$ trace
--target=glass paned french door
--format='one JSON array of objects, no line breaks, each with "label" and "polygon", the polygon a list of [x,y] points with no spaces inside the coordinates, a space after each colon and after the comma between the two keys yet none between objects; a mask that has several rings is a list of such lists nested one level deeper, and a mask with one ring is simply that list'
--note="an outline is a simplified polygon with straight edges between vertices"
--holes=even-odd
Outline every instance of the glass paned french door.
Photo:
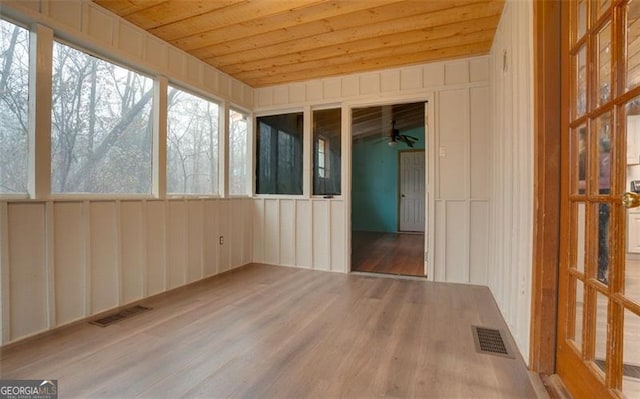
[{"label": "glass paned french door", "polygon": [[562,138],[563,166],[561,217],[562,236],[558,322],[557,371],[575,398],[610,397],[640,399],[640,0],[572,0],[563,2],[563,114]]}]

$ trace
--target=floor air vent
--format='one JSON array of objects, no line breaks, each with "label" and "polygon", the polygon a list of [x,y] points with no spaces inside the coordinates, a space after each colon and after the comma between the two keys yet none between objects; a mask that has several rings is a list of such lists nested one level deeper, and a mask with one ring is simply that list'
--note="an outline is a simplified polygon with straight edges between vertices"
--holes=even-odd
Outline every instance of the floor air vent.
[{"label": "floor air vent", "polygon": [[125,309],[117,313],[95,320],[88,322],[91,324],[96,325],[101,327],[105,327],[115,323],[126,318],[128,318],[140,313],[147,311],[153,308],[137,305]]},{"label": "floor air vent", "polygon": [[477,351],[480,353],[485,353],[512,358],[513,358],[509,346],[505,343],[501,330],[482,327],[474,326],[472,328]]},{"label": "floor air vent", "polygon": [[[623,375],[626,377],[631,377],[636,379],[640,379],[640,366],[626,363],[623,363]],[[600,359],[593,360],[599,368],[604,372],[606,372],[606,365],[605,361]]]}]

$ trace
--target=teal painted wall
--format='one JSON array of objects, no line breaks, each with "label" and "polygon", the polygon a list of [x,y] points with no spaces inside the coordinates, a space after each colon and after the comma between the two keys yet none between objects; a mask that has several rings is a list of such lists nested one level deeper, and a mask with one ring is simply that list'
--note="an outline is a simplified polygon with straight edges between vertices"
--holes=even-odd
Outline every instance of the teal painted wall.
[{"label": "teal painted wall", "polygon": [[[398,232],[398,175],[399,151],[412,149],[403,143],[390,147],[383,141],[376,139],[369,140],[357,140],[353,142],[352,155],[352,230],[359,231]],[[414,149],[425,149],[425,139],[424,128],[400,132],[420,139],[413,148]]]}]

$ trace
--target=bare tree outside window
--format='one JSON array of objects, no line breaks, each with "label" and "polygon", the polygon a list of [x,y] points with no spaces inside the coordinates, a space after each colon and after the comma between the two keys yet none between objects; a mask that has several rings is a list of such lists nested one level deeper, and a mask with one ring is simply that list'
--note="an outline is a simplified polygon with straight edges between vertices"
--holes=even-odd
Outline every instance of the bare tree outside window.
[{"label": "bare tree outside window", "polygon": [[25,29],[0,19],[0,194],[27,193],[28,169],[28,111],[29,67],[29,32]]},{"label": "bare tree outside window", "polygon": [[178,89],[170,87],[168,93],[168,115],[167,150],[167,189],[168,193],[185,194],[218,194],[218,122],[219,108],[218,104],[212,102]]},{"label": "bare tree outside window", "polygon": [[89,55],[66,45],[54,41],[53,53],[52,114],[52,193],[151,193],[151,181],[152,121],[151,116],[153,80],[135,72]]},{"label": "bare tree outside window", "polygon": [[249,133],[248,116],[230,109],[229,120],[229,136],[229,186],[230,194],[235,195],[246,195],[250,194],[250,187],[248,179],[248,155]]}]

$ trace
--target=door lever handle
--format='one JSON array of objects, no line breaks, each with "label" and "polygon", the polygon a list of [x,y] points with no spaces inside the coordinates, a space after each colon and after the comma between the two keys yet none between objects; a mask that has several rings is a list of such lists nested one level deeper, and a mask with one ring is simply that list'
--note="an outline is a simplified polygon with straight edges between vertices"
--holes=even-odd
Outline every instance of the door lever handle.
[{"label": "door lever handle", "polygon": [[622,196],[622,200],[621,202],[623,207],[628,208],[633,208],[640,207],[640,194],[635,193],[631,192],[627,192]]}]

